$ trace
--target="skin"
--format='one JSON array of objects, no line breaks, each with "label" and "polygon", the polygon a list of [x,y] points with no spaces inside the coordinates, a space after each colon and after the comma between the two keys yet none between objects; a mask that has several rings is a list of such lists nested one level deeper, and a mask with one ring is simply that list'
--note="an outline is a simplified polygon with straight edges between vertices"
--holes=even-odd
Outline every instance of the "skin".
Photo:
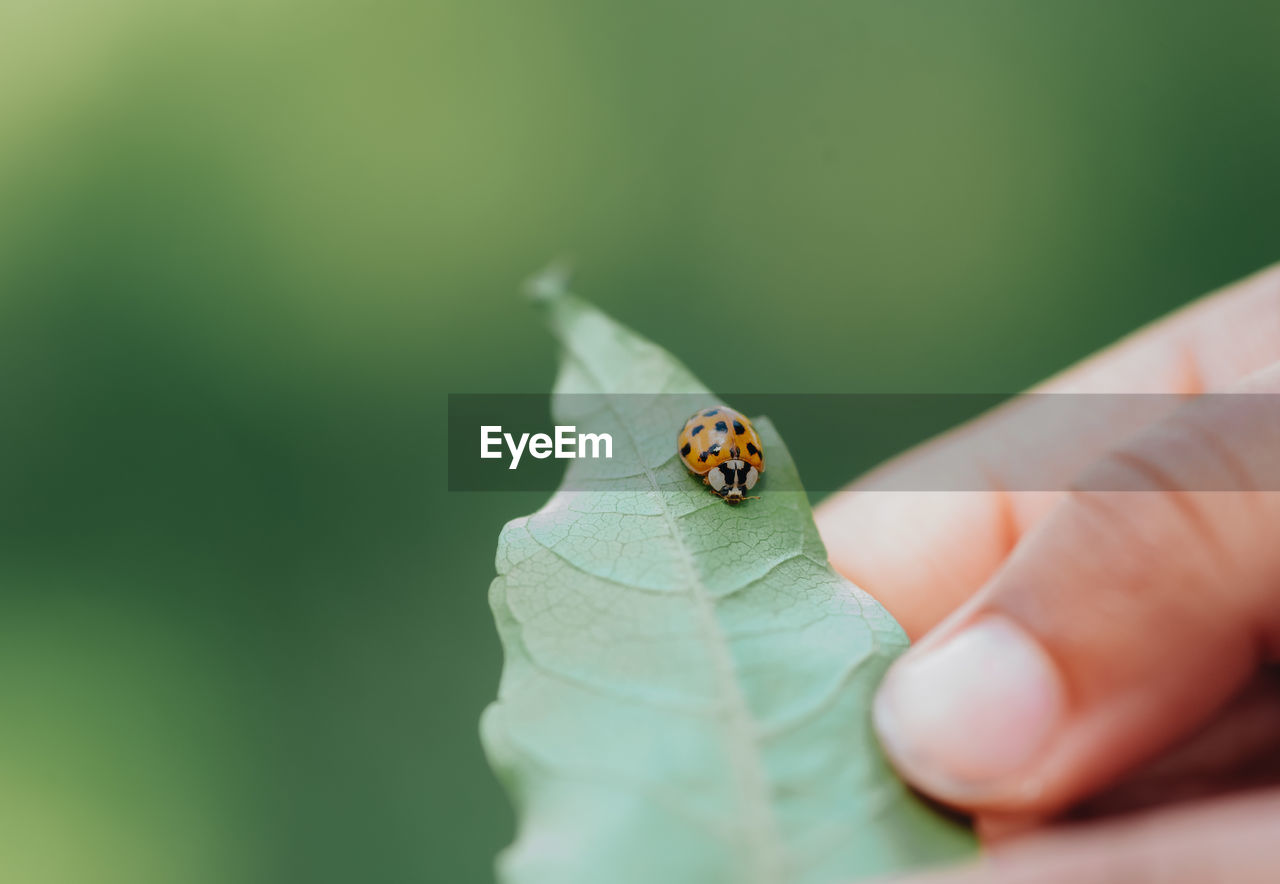
[{"label": "skin", "polygon": [[[1151,409],[1104,398],[1085,418],[1040,436],[1021,403],[997,410],[886,464],[819,507],[818,523],[836,568],[884,603],[916,642],[889,672],[877,696],[873,717],[885,751],[904,777],[923,792],[972,816],[990,848],[977,868],[941,871],[920,881],[1271,881],[1280,863],[1280,708],[1280,490],[1280,409],[1259,408],[1258,399],[1213,397],[1178,406],[1170,399],[1153,400]],[[1041,385],[1038,392],[1191,394],[1213,392],[1280,394],[1280,266],[1195,302]],[[970,470],[976,492],[900,491],[929,470]],[[1020,487],[1069,489],[1062,491],[1010,491]]]}]

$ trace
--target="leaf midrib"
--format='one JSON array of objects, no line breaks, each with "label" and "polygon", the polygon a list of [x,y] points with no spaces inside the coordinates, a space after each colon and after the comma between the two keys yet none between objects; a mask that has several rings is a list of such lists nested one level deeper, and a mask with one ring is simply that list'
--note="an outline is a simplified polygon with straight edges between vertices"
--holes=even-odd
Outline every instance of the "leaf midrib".
[{"label": "leaf midrib", "polygon": [[754,860],[748,863],[751,880],[760,884],[777,884],[786,880],[786,853],[772,808],[771,793],[755,739],[757,724],[739,684],[728,643],[715,612],[715,598],[701,578],[692,553],[683,538],[653,470],[640,456],[641,449],[638,440],[590,364],[565,335],[562,339],[566,351],[580,366],[604,396],[606,405],[627,437],[658,502],[670,535],[680,551],[679,559],[688,579],[689,595],[698,613],[700,626],[713,653],[716,679],[727,701],[724,731],[733,761],[731,765],[747,810],[748,846]]}]

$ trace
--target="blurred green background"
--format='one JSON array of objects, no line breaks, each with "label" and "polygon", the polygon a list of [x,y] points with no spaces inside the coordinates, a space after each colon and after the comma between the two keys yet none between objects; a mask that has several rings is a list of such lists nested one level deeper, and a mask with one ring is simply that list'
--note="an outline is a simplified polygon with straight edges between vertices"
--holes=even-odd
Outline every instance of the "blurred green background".
[{"label": "blurred green background", "polygon": [[497,529],[537,498],[444,492],[444,394],[544,390],[554,374],[554,346],[516,293],[521,279],[558,255],[575,259],[578,290],[681,355],[713,388],[767,391],[1014,391],[1198,294],[1280,258],[1280,5],[1254,3],[766,2],[389,2],[0,0],[0,882],[486,882],[513,820],[477,744],[477,717],[495,690],[501,660],[486,601]]}]

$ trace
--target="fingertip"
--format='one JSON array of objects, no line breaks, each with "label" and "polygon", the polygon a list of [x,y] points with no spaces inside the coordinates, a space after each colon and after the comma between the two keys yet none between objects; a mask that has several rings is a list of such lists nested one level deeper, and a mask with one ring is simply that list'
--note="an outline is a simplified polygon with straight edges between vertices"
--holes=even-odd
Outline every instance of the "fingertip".
[{"label": "fingertip", "polygon": [[1011,619],[989,614],[937,643],[928,643],[907,653],[891,670],[876,695],[872,720],[886,752],[904,778],[934,798],[961,807],[1035,802],[1038,780],[1025,775],[1048,749],[1066,714],[1066,691],[1060,671],[1044,649]]}]

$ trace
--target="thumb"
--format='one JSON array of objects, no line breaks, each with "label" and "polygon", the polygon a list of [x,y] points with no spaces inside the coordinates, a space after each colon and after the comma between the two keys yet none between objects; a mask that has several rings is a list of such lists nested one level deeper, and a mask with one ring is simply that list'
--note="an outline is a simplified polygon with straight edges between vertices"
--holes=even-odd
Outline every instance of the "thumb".
[{"label": "thumb", "polygon": [[[877,695],[873,717],[886,752],[906,778],[937,799],[971,810],[1043,814],[1058,811],[1185,736],[1221,708],[1265,660],[1276,660],[1280,642],[1280,404],[1273,395],[1203,395],[1101,460],[1029,535],[983,589],[894,665]],[[1236,393],[1280,393],[1280,365],[1242,384]]]}]

